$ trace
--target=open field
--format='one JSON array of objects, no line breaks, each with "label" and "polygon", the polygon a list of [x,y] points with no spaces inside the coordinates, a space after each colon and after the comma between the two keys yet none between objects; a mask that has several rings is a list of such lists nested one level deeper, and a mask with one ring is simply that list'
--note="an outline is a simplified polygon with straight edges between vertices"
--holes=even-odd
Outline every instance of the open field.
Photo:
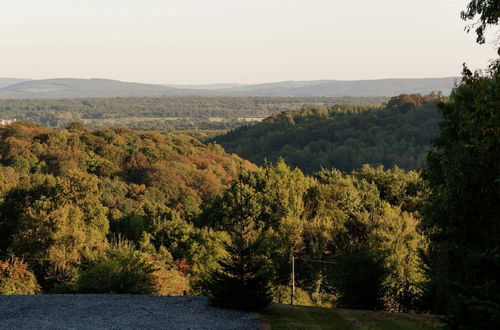
[{"label": "open field", "polygon": [[401,313],[396,313],[354,310],[325,308],[319,307],[293,306],[289,305],[273,304],[258,315],[273,329],[337,329],[341,330],[356,329],[404,330],[409,329],[439,329],[443,327],[438,317],[430,315],[420,315]]}]

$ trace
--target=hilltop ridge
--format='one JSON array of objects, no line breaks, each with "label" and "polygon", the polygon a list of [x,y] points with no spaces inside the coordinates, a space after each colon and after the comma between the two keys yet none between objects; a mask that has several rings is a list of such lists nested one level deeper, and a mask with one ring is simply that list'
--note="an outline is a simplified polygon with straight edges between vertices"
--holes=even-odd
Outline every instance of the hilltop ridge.
[{"label": "hilltop ridge", "polygon": [[45,99],[99,97],[160,97],[183,96],[262,96],[285,97],[375,97],[390,96],[402,94],[427,94],[434,91],[441,91],[445,96],[449,94],[457,79],[456,77],[447,77],[445,78],[396,79],[360,80],[350,81],[334,80],[288,81],[246,85],[240,84],[173,85],[148,84],[95,78],[91,79],[64,78],[33,80],[10,78],[0,78],[0,99]]}]

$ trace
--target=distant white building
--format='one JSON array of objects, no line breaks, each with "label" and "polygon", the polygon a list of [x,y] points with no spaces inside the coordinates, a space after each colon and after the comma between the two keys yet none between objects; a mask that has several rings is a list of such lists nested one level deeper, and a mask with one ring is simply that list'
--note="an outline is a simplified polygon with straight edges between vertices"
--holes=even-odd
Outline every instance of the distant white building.
[{"label": "distant white building", "polygon": [[7,125],[12,123],[16,121],[16,119],[0,119],[0,125]]}]

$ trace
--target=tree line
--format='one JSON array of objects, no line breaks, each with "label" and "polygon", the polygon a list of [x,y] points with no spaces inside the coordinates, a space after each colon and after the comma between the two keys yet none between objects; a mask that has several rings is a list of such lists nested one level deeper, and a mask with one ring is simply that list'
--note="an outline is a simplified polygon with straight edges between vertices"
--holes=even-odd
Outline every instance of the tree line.
[{"label": "tree line", "polygon": [[440,94],[416,95],[401,95],[390,99],[385,106],[368,106],[338,105],[327,108],[308,108],[277,113],[258,124],[237,128],[223,135],[217,136],[209,140],[220,144],[229,152],[233,152],[261,166],[267,161],[274,162],[281,157],[287,160],[288,164],[301,169],[308,174],[324,168],[335,168],[345,171],[356,169],[365,164],[376,166],[382,165],[388,168],[396,165],[408,170],[417,169],[425,166],[426,153],[431,149],[431,140],[438,135],[438,124],[441,118],[437,108],[437,102],[442,100]]},{"label": "tree line", "polygon": [[102,98],[39,100],[22,99],[0,100],[0,118],[36,121],[48,127],[61,128],[74,121],[83,121],[91,128],[118,126],[123,126],[140,129],[226,129],[238,127],[245,123],[239,118],[264,118],[275,112],[284,110],[299,109],[306,106],[324,106],[343,103],[362,104],[380,104],[388,100],[383,97],[339,97],[335,98],[321,97],[312,98],[262,97],[168,97],[162,98],[138,97],[136,98]]}]

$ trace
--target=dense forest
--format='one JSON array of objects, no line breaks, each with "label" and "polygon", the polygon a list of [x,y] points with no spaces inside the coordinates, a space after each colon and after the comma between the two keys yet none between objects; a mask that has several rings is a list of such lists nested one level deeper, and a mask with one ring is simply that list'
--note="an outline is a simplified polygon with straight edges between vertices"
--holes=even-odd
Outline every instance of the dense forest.
[{"label": "dense forest", "polygon": [[387,101],[387,97],[346,97],[328,98],[324,97],[308,98],[264,97],[179,97],[157,98],[98,98],[47,100],[34,100],[24,99],[0,100],[0,119],[14,119],[36,121],[48,127],[64,128],[68,123],[75,121],[81,121],[91,128],[119,126],[142,129],[226,129],[238,127],[248,122],[259,121],[275,112],[302,108],[308,106],[326,106],[345,103],[356,104],[381,104]]},{"label": "dense forest", "polygon": [[377,107],[366,105],[339,105],[327,108],[312,108],[276,113],[259,124],[238,128],[224,135],[214,137],[211,141],[215,141],[220,144],[229,152],[233,152],[260,165],[267,161],[274,162],[281,157],[285,159],[289,165],[298,167],[308,174],[324,168],[335,168],[346,171],[350,171],[364,164],[370,164],[374,166],[382,165],[386,167],[398,166],[410,170],[424,167],[426,155],[430,148],[431,140],[438,134],[438,123],[441,117],[435,104],[442,98],[437,93],[424,96],[417,94],[394,97],[384,106]]},{"label": "dense forest", "polygon": [[[173,235],[182,239],[190,235],[198,236],[197,242],[212,242],[217,236],[209,230],[190,231],[186,220],[195,216],[244,168],[255,168],[251,164],[237,157],[226,155],[219,146],[202,144],[193,138],[133,131],[121,128],[89,131],[80,124],[72,124],[65,130],[51,130],[31,122],[16,122],[0,128],[0,218],[1,254],[6,259],[11,252],[29,262],[43,290],[49,292],[74,276],[75,266],[98,260],[105,264],[109,257],[132,258],[135,262],[148,264],[159,258],[163,262],[159,276],[172,276],[173,260],[183,260],[188,254],[195,258],[206,259],[206,254],[216,256],[209,243],[205,247],[209,249],[193,248],[197,256],[187,253],[177,254],[182,248],[171,249],[168,236]],[[137,255],[125,238],[141,240],[144,248],[156,244],[153,260],[150,254]],[[147,233],[146,226],[158,234],[153,238]],[[127,230],[127,235],[120,233]]]},{"label": "dense forest", "polygon": [[[420,310],[426,278],[420,253],[426,250],[426,239],[420,231],[420,212],[427,188],[419,173],[395,168],[388,170],[366,166],[349,174],[334,170],[324,170],[307,177],[298,169],[292,170],[283,161],[260,168],[235,156],[229,156],[217,145],[203,145],[192,138],[119,128],[90,130],[75,122],[63,130],[53,130],[28,122],[16,122],[0,128],[0,214],[1,256],[0,289],[3,293],[70,292],[175,294],[206,292],[214,271],[221,268],[239,227],[248,223],[259,238],[260,261],[266,265],[276,301],[286,301],[290,295],[290,254],[296,257],[297,301],[301,303],[395,310]],[[360,262],[374,265],[373,282],[364,288],[355,265]],[[335,272],[329,263],[316,263],[311,260],[336,261]]]}]

